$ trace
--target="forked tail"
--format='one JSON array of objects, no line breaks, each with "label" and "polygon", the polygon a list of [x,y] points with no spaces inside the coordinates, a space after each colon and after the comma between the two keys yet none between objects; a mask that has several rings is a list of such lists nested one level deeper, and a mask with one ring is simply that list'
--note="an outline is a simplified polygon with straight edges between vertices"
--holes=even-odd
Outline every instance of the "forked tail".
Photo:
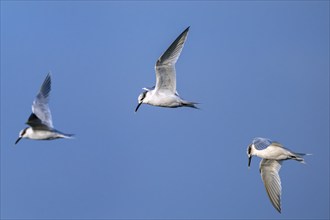
[{"label": "forked tail", "polygon": [[61,132],[60,135],[61,138],[72,139],[74,138],[74,134],[66,134]]},{"label": "forked tail", "polygon": [[182,106],[187,107],[195,108],[196,109],[200,109],[195,105],[200,103],[195,102],[183,101],[182,101]]},{"label": "forked tail", "polygon": [[305,164],[304,158],[303,157],[307,155],[311,155],[312,154],[301,153],[297,153],[295,151],[291,157],[291,159],[293,159]]},{"label": "forked tail", "polygon": [[72,139],[74,138],[74,134],[65,134],[65,137],[63,138]]}]

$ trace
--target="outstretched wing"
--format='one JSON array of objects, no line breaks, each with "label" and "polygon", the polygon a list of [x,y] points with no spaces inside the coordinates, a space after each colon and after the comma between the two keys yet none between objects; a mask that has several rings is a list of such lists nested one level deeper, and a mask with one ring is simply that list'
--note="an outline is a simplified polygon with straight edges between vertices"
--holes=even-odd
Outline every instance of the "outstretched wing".
[{"label": "outstretched wing", "polygon": [[174,94],[176,93],[176,75],[175,64],[177,61],[183,48],[189,29],[189,27],[182,32],[170,46],[158,60],[157,60],[155,68],[156,74],[156,91],[165,90],[167,90]]},{"label": "outstretched wing", "polygon": [[265,186],[266,190],[267,193],[271,202],[275,209],[279,212],[281,212],[281,181],[279,175],[279,171],[281,167],[281,161],[274,160],[262,159],[260,163],[260,169],[261,177]]},{"label": "outstretched wing", "polygon": [[33,112],[37,119],[36,120],[34,116],[31,115],[27,123],[28,125],[32,126],[36,126],[36,123],[39,122],[38,119],[40,120],[41,124],[51,128],[53,128],[51,112],[48,106],[49,96],[51,89],[51,77],[50,73],[48,73],[40,89],[40,90],[32,104],[32,112]]}]

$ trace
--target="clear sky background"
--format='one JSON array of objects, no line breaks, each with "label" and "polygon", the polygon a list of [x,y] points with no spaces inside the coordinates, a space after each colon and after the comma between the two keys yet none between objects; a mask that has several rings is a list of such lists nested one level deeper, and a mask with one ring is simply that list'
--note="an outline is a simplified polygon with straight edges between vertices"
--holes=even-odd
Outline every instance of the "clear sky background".
[{"label": "clear sky background", "polygon": [[[329,1],[195,1],[163,2],[71,1],[1,1],[1,218],[29,218],[33,219],[60,218],[213,218],[217,219],[240,218],[266,219],[271,218],[322,219],[329,218]],[[171,109],[142,105],[137,113],[134,112],[141,89],[155,84],[154,65],[157,59],[187,26],[191,26],[186,43],[177,64],[177,89],[180,95],[187,100],[199,102],[200,110],[188,108]],[[282,181],[282,214],[277,213],[269,201],[259,174],[259,158],[253,158],[251,169],[247,167],[248,161],[246,150],[253,138],[259,136],[277,140],[293,151],[314,154],[305,158],[307,165],[292,161],[284,162],[280,174]],[[52,72],[52,88],[50,102],[54,125],[60,131],[77,134],[73,140],[36,141],[23,139],[16,147],[14,143],[31,112],[31,105],[48,71]]]}]

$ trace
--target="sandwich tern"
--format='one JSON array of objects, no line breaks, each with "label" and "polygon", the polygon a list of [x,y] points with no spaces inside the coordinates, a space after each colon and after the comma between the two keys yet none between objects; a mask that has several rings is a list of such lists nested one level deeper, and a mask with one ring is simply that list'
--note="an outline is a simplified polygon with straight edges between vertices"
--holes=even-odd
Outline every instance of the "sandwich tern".
[{"label": "sandwich tern", "polygon": [[247,149],[248,161],[248,167],[250,167],[251,160],[254,155],[262,158],[259,169],[261,176],[263,182],[267,193],[270,200],[272,204],[277,211],[281,213],[281,181],[279,176],[279,172],[283,161],[291,159],[298,161],[305,164],[303,156],[310,154],[292,152],[281,144],[277,142],[270,140],[266,138],[254,138],[252,144],[249,145]]},{"label": "sandwich tern", "polygon": [[48,73],[40,89],[40,90],[32,104],[32,113],[28,119],[29,120],[25,123],[30,126],[20,131],[19,136],[15,143],[16,144],[23,138],[38,140],[49,140],[61,138],[72,138],[73,134],[65,134],[55,129],[54,129],[52,121],[51,113],[49,107],[48,108],[49,95],[51,88],[51,77],[50,73]]},{"label": "sandwich tern", "polygon": [[139,95],[138,100],[138,104],[135,110],[136,113],[142,103],[156,106],[173,108],[180,107],[187,107],[198,108],[194,105],[199,103],[184,100],[179,96],[176,90],[176,72],[175,65],[179,57],[184,45],[189,30],[188,26],[176,39],[169,47],[161,56],[157,61],[155,66],[156,78],[156,86],[149,88],[143,88],[144,91]]}]

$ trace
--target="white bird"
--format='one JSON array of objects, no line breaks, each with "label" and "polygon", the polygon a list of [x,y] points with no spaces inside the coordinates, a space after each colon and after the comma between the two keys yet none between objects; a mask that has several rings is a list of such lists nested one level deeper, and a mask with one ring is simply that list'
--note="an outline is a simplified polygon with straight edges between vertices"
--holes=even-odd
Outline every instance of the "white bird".
[{"label": "white bird", "polygon": [[184,45],[189,29],[189,27],[184,30],[157,61],[155,66],[156,78],[156,86],[149,88],[143,88],[145,91],[140,94],[138,98],[138,104],[135,110],[135,113],[142,103],[156,106],[173,108],[180,107],[187,107],[198,108],[194,105],[199,103],[191,102],[184,100],[180,98],[176,90],[176,72],[175,65],[179,57]]},{"label": "white bird", "polygon": [[23,138],[38,140],[49,140],[61,138],[72,138],[73,134],[65,134],[53,128],[51,113],[49,107],[48,108],[49,95],[51,88],[51,76],[49,72],[40,89],[40,90],[32,104],[32,113],[28,119],[26,123],[30,126],[20,131],[19,136],[15,143],[16,144]]},{"label": "white bird", "polygon": [[259,138],[254,138],[252,144],[249,145],[247,150],[248,160],[248,167],[250,167],[251,160],[253,155],[263,158],[260,163],[259,170],[268,195],[271,202],[274,207],[277,211],[281,213],[281,181],[279,175],[279,171],[281,167],[282,161],[292,159],[305,164],[303,157],[309,154],[301,153],[297,153],[293,152],[286,148],[281,144],[277,142],[270,140],[266,138]]}]

